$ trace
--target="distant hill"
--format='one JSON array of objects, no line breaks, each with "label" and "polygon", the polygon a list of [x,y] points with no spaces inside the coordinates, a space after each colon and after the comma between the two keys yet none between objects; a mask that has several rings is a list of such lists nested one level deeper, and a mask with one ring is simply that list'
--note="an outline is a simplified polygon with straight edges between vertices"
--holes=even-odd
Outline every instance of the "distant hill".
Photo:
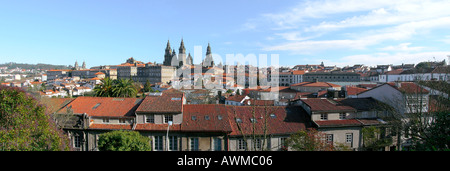
[{"label": "distant hill", "polygon": [[11,62],[8,63],[0,64],[0,67],[8,67],[8,69],[20,68],[23,69],[41,69],[45,70],[54,69],[70,69],[70,66],[62,65],[43,64],[40,63],[36,64],[26,64]]}]

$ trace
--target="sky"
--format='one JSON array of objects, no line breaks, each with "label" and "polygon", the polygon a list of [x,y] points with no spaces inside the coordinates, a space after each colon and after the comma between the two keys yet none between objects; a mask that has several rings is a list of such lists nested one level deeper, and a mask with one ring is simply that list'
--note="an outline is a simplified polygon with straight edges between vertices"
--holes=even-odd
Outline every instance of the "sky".
[{"label": "sky", "polygon": [[88,67],[103,65],[115,65],[124,63],[130,56],[140,61],[163,63],[164,50],[168,40],[177,52],[183,38],[187,52],[193,54],[195,46],[202,46],[202,55],[206,54],[206,46],[210,43],[213,53],[225,58],[226,54],[261,55],[279,54],[279,65],[288,66],[323,63],[328,66],[336,65],[340,67],[357,64],[372,66],[387,64],[401,65],[429,61],[443,61],[450,53],[450,0],[374,0],[370,1],[356,0],[247,0],[243,1],[235,0],[220,1],[202,0],[163,0],[159,1],[139,0],[79,0],[75,1],[45,0],[36,1],[32,0],[0,0],[0,63],[12,62],[33,64],[40,63],[63,65],[73,65],[77,60],[80,65],[84,60]]}]

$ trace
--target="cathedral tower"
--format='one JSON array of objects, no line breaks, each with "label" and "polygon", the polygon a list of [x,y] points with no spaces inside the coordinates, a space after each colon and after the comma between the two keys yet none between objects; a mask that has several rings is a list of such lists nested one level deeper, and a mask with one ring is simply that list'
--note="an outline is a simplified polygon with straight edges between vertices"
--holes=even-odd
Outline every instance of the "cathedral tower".
[{"label": "cathedral tower", "polygon": [[169,40],[168,39],[167,45],[165,51],[164,60],[163,65],[166,66],[171,66],[172,62],[172,57],[173,57],[171,49]]},{"label": "cathedral tower", "polygon": [[181,39],[181,42],[179,50],[178,59],[180,66],[181,66],[185,64],[187,64],[186,59],[186,50],[184,44],[183,39]]}]

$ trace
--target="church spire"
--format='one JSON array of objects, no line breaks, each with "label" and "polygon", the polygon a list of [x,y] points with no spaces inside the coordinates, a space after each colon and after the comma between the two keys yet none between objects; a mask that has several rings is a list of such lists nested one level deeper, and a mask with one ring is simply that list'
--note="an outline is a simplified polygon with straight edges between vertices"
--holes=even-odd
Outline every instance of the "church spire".
[{"label": "church spire", "polygon": [[171,49],[172,50],[170,45],[170,41],[168,39],[167,45],[165,51],[164,60],[163,65],[167,66],[171,66],[172,61],[172,57],[173,57],[172,53]]},{"label": "church spire", "polygon": [[207,46],[206,56],[203,62],[203,66],[206,67],[213,67],[215,65],[213,60],[212,55],[210,44],[208,41],[208,48]]},{"label": "church spire", "polygon": [[181,67],[183,65],[186,64],[186,50],[183,39],[182,37],[179,50],[178,60]]}]

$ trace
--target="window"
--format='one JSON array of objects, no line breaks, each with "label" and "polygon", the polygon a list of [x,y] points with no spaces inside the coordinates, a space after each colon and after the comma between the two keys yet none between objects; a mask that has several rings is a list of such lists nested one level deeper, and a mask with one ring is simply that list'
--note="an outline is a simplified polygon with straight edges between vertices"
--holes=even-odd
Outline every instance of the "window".
[{"label": "window", "polygon": [[74,147],[76,148],[80,148],[81,146],[81,136],[79,135],[75,135],[74,138]]},{"label": "window", "polygon": [[281,138],[280,139],[280,147],[281,149],[285,149],[287,146],[286,142],[287,138],[285,137]]},{"label": "window", "polygon": [[127,119],[121,118],[119,118],[119,123],[124,123],[122,124],[126,123]]},{"label": "window", "polygon": [[103,118],[103,123],[109,123],[109,118]]},{"label": "window", "polygon": [[146,119],[145,117],[145,122],[148,123],[154,123],[154,115],[145,115]]},{"label": "window", "polygon": [[339,115],[339,119],[346,119],[346,113],[340,113]]},{"label": "window", "polygon": [[243,139],[239,139],[238,142],[238,150],[246,150],[247,148],[247,142]]},{"label": "window", "polygon": [[178,138],[175,136],[169,136],[169,150],[173,151],[177,151],[178,149]]},{"label": "window", "polygon": [[163,149],[163,137],[161,136],[155,136],[154,139],[154,150],[157,151],[162,151]]},{"label": "window", "polygon": [[173,121],[173,115],[165,115],[164,118],[164,123],[168,123],[170,121],[174,122]]},{"label": "window", "polygon": [[222,139],[218,138],[214,138],[214,150],[217,151],[222,151]]},{"label": "window", "polygon": [[237,118],[235,119],[237,123],[242,123],[242,120],[239,118]]},{"label": "window", "polygon": [[198,151],[199,149],[199,139],[197,138],[190,138],[190,150],[193,151]]},{"label": "window", "polygon": [[327,134],[326,137],[326,142],[330,144],[333,144],[333,134]]},{"label": "window", "polygon": [[96,109],[101,103],[97,103],[92,109]]},{"label": "window", "polygon": [[253,143],[255,144],[253,144],[255,149],[258,150],[262,149],[261,148],[261,139],[256,139],[252,140],[255,141]]},{"label": "window", "polygon": [[328,114],[321,114],[320,117],[321,120],[328,120]]},{"label": "window", "polygon": [[346,136],[346,143],[350,143],[350,145],[353,141],[353,134],[351,133],[347,133]]}]

